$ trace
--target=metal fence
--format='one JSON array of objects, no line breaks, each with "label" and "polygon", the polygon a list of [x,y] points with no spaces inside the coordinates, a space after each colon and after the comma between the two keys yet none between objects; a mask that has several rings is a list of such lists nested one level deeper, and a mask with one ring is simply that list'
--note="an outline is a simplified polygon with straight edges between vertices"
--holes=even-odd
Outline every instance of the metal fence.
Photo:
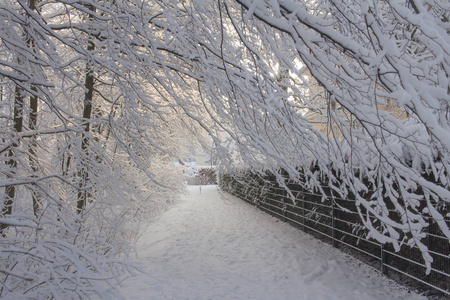
[{"label": "metal fence", "polygon": [[[401,281],[420,288],[429,298],[450,298],[450,242],[441,232],[433,220],[428,220],[430,224],[426,232],[427,236],[422,240],[428,248],[433,260],[431,272],[427,275],[421,252],[417,246],[404,246],[399,252],[395,252],[392,246],[380,243],[366,237],[368,232],[363,225],[357,212],[354,200],[335,197],[326,197],[306,191],[300,185],[288,184],[289,191],[295,196],[295,203],[288,197],[286,189],[279,187],[276,182],[248,174],[240,178],[221,174],[219,182],[222,189],[295,226],[319,238],[331,242],[334,247],[340,248],[377,268],[383,273],[391,277],[400,277]],[[450,219],[446,218],[447,224],[450,224]]]}]

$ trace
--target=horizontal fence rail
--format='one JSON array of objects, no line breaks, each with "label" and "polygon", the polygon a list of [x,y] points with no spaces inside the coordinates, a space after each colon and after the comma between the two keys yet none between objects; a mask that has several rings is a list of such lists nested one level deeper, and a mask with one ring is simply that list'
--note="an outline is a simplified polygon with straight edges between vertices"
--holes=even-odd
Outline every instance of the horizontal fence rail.
[{"label": "horizontal fence rail", "polygon": [[[409,284],[418,285],[427,290],[428,296],[450,298],[450,244],[448,239],[441,234],[433,220],[428,220],[430,224],[427,229],[427,237],[423,240],[433,258],[431,272],[427,275],[421,252],[417,246],[409,247],[404,247],[396,253],[391,245],[382,244],[375,240],[367,238],[367,231],[361,222],[353,200],[336,197],[326,197],[303,190],[301,186],[293,184],[288,185],[290,192],[296,197],[294,202],[289,196],[285,188],[279,187],[277,183],[262,179],[253,175],[239,178],[223,174],[220,177],[219,184],[222,189],[254,205],[272,215],[319,238],[329,241],[333,246],[348,250],[352,254],[373,266],[377,266],[381,272],[387,275],[392,275],[396,274],[402,276],[402,281],[410,278]],[[449,225],[450,220],[446,220]]]}]

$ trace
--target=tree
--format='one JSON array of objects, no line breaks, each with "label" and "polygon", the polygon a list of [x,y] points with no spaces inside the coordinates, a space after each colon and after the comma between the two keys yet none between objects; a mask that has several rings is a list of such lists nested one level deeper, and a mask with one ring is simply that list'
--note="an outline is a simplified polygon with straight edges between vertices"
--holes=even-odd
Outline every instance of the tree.
[{"label": "tree", "polygon": [[[401,244],[416,245],[422,252],[429,271],[432,259],[421,240],[429,218],[434,219],[446,236],[450,238],[450,232],[442,214],[450,201],[448,187],[449,166],[448,119],[449,88],[448,63],[448,6],[442,2],[416,1],[323,1],[307,5],[293,1],[263,1],[237,0],[245,10],[238,19],[246,28],[262,22],[289,39],[298,59],[302,61],[327,93],[330,102],[329,119],[339,130],[333,133],[334,138],[326,138],[308,126],[294,130],[289,136],[296,140],[296,146],[312,150],[307,156],[314,157],[323,174],[329,177],[330,186],[344,197],[351,193],[355,195],[361,219],[369,230],[372,237],[383,243],[390,243],[398,250]],[[307,176],[306,185],[313,189],[317,184],[309,170],[310,158],[297,162],[286,159],[287,155],[277,156],[280,146],[272,147],[264,144],[261,150],[267,157],[275,157],[280,167],[289,170],[291,178],[299,178],[296,168],[302,169]],[[265,34],[275,56],[285,58],[285,54],[276,48],[276,36]],[[369,201],[362,196],[368,190],[378,191],[376,198]],[[279,111],[284,119],[291,119],[290,113]],[[395,116],[397,111],[405,113],[406,119]],[[245,47],[255,49],[247,38]],[[259,136],[255,128],[247,135]],[[369,181],[364,184],[363,175]],[[394,107],[386,110],[381,107]]]},{"label": "tree", "polygon": [[[9,127],[12,139],[3,139],[3,152],[9,163],[1,171],[9,178],[1,187],[14,191],[14,207],[6,200],[8,210],[1,216],[2,231],[0,263],[0,293],[1,297],[58,298],[84,298],[96,295],[107,298],[118,296],[114,288],[110,289],[131,267],[124,258],[130,251],[130,240],[137,235],[142,221],[152,216],[175,200],[182,182],[180,170],[171,167],[179,148],[179,135],[190,121],[179,115],[172,99],[164,99],[157,89],[165,89],[158,81],[164,72],[154,61],[150,51],[154,36],[148,32],[148,21],[153,15],[154,8],[131,2],[74,2],[54,1],[46,2],[4,1],[1,12],[1,73],[3,77],[3,95],[10,105],[12,118],[1,123],[3,133]],[[30,128],[18,129],[19,124],[28,124]],[[15,87],[22,91],[15,96]],[[29,96],[31,100],[29,106],[25,101]],[[18,64],[16,57],[24,57]],[[14,150],[14,156],[10,155],[9,149]],[[37,103],[41,109],[37,116]]]},{"label": "tree", "polygon": [[[32,2],[3,0],[0,12],[0,73],[2,80],[2,114],[0,119],[2,155],[6,163],[0,169],[5,190],[1,218],[1,296],[22,296],[34,298],[89,297],[94,294],[106,297],[118,294],[95,283],[99,278],[113,287],[114,279],[127,272],[128,263],[116,259],[129,251],[124,233],[137,231],[139,222],[132,221],[165,204],[161,197],[175,198],[170,187],[181,187],[180,172],[171,166],[181,156],[184,139],[201,129],[212,137],[216,154],[227,169],[243,163],[260,174],[271,169],[282,185],[286,182],[279,169],[287,170],[291,179],[310,189],[321,189],[317,176],[328,176],[330,187],[343,197],[354,193],[361,219],[374,238],[398,247],[404,242],[421,248],[429,267],[431,260],[421,240],[429,218],[436,220],[444,234],[450,236],[441,208],[449,203],[449,156],[448,7],[437,1],[313,1],[306,3],[287,0],[267,1],[236,0],[207,2],[194,0],[176,3],[172,1],[53,1]],[[369,188],[379,193],[369,202],[362,196]],[[328,120],[325,130],[313,122]],[[398,118],[397,111],[408,117]],[[319,171],[310,169],[316,163]]]},{"label": "tree", "polygon": [[[162,1],[160,5],[173,16],[169,24],[174,40],[181,40],[189,50],[202,80],[198,80],[208,114],[234,142],[226,154],[220,155],[224,166],[245,164],[254,171],[262,173],[269,170],[278,175],[278,181],[285,186],[285,179],[279,170],[287,170],[289,178],[312,190],[322,190],[317,176],[326,176],[332,189],[342,197],[353,195],[362,221],[372,237],[383,243],[390,243],[398,251],[403,244],[419,247],[430,271],[432,258],[421,240],[430,221],[436,222],[445,236],[450,237],[450,232],[445,220],[445,212],[449,202],[448,179],[449,174],[448,111],[449,96],[448,65],[448,6],[442,2],[416,1],[313,1],[306,3],[291,1],[261,1],[239,0],[210,2],[190,1],[176,7]],[[311,121],[310,113],[326,116],[328,124],[324,130]],[[294,80],[279,80],[277,70],[290,75]],[[314,85],[319,86],[319,101],[313,102]],[[231,152],[239,152],[240,163],[235,163]],[[369,190],[374,196],[369,201],[364,196]],[[311,168],[311,164],[317,165],[319,172]],[[305,67],[313,78],[308,78]]]}]

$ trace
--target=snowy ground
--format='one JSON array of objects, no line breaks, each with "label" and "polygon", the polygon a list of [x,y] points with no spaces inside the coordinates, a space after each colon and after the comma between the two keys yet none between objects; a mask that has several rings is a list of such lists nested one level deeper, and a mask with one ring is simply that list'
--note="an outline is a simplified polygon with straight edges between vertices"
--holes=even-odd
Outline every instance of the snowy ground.
[{"label": "snowy ground", "polygon": [[413,294],[365,265],[332,247],[260,211],[248,204],[228,194],[221,195],[216,186],[205,186],[200,190],[198,186],[190,186],[188,194],[179,205],[167,212],[157,221],[151,224],[139,243],[137,261],[145,273],[129,279],[123,282],[122,292],[126,299],[312,299],[384,299],[426,299],[416,294]]}]

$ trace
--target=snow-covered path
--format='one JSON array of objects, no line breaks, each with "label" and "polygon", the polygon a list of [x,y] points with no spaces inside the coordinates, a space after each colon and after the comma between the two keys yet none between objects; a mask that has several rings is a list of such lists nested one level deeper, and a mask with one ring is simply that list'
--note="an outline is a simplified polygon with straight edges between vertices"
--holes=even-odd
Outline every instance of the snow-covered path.
[{"label": "snow-covered path", "polygon": [[188,187],[189,194],[183,198],[182,202],[167,212],[157,221],[151,224],[138,245],[138,264],[146,272],[123,282],[122,292],[126,299],[312,299],[384,299],[426,299],[410,293],[358,261],[322,242],[267,215],[248,204],[228,194],[221,195],[216,186],[204,186],[200,192],[199,187]]}]

